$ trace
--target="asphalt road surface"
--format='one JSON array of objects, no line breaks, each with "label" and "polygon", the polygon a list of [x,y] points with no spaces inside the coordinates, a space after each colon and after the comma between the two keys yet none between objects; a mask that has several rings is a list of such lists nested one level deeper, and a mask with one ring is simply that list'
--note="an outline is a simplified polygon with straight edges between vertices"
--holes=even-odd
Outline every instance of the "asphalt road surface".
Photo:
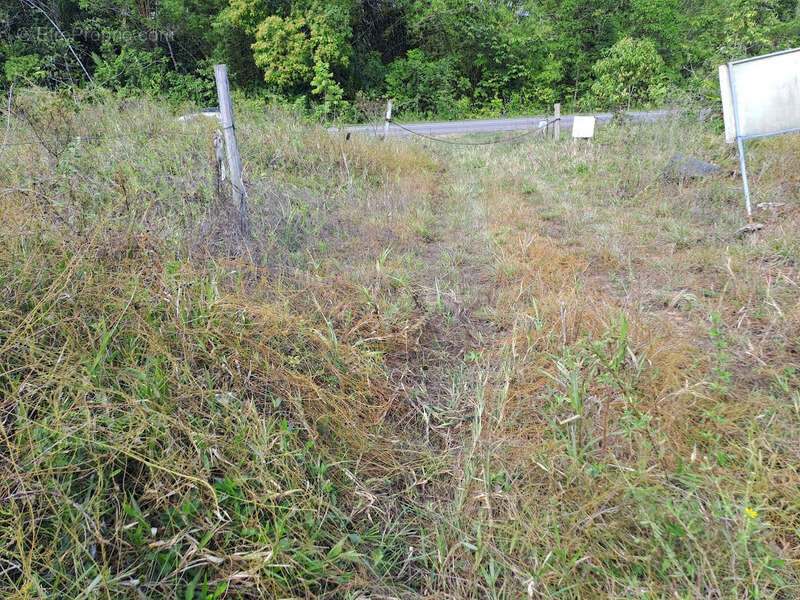
[{"label": "asphalt road surface", "polygon": [[[412,135],[407,129],[419,134],[431,136],[458,135],[510,131],[519,131],[537,129],[541,121],[545,121],[553,117],[540,116],[523,118],[478,120],[403,124],[406,129],[390,124],[388,136],[402,137]],[[676,114],[676,111],[663,110],[647,112],[637,111],[629,111],[625,113],[635,122],[654,122]],[[344,127],[342,131],[377,136],[382,136],[384,132],[384,126],[366,125]],[[566,131],[571,131],[574,115],[564,115],[561,119],[561,128]],[[595,116],[598,124],[608,123],[613,117],[613,113],[597,113],[589,116]],[[333,134],[341,130],[332,126],[328,131]]]}]

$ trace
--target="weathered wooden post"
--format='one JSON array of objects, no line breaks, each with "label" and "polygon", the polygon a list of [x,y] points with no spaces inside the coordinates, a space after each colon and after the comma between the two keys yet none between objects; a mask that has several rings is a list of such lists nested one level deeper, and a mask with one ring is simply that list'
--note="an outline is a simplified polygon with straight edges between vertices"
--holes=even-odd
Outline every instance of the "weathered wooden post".
[{"label": "weathered wooden post", "polygon": [[385,118],[384,133],[384,139],[387,139],[390,125],[392,117],[392,110],[393,104],[391,100],[388,102],[386,114]]},{"label": "weathered wooden post", "polygon": [[234,206],[239,210],[241,220],[240,225],[242,233],[246,233],[248,229],[248,223],[246,197],[245,189],[242,179],[241,160],[239,152],[235,129],[232,104],[230,94],[227,68],[225,64],[217,64],[214,68],[220,111],[222,119],[222,131],[224,136],[229,170],[232,188],[232,198]]},{"label": "weathered wooden post", "polygon": [[560,138],[560,131],[561,105],[559,102],[554,105],[554,138],[557,142]]}]

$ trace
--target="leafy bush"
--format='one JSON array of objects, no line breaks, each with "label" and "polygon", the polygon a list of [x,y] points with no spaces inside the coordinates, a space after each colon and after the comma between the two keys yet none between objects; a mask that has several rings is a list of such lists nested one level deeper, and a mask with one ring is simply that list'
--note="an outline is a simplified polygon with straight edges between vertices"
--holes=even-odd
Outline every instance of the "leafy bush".
[{"label": "leafy bush", "polygon": [[334,71],[345,68],[349,65],[351,50],[349,43],[351,32],[349,12],[345,6],[330,6],[323,7],[316,3],[306,10],[295,9],[286,17],[275,15],[269,16],[260,23],[255,32],[255,42],[252,46],[256,64],[263,69],[265,82],[271,87],[290,95],[309,90],[322,101],[325,115],[340,107],[344,91],[336,80]]},{"label": "leafy bush", "polygon": [[606,57],[594,63],[593,70],[597,80],[592,84],[589,101],[598,105],[616,108],[625,107],[629,109],[633,104],[659,103],[666,95],[664,71],[664,61],[658,53],[652,40],[646,39],[637,40],[626,36],[613,45]]},{"label": "leafy bush", "polygon": [[41,83],[46,78],[46,72],[42,67],[42,60],[38,55],[32,54],[25,54],[27,55],[11,56],[5,61],[4,70],[4,74],[6,79],[11,82],[21,82],[28,85]]},{"label": "leafy bush", "polygon": [[453,116],[454,104],[460,88],[466,87],[465,82],[460,82],[452,59],[444,58],[434,61],[429,60],[420,49],[409,50],[406,57],[394,61],[390,66],[386,78],[387,94],[396,100],[404,110],[421,114],[434,114],[444,116]]}]

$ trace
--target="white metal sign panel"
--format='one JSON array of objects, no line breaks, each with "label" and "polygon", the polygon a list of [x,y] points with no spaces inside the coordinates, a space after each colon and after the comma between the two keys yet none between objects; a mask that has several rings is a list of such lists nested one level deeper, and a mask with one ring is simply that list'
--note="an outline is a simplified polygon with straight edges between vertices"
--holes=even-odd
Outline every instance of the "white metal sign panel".
[{"label": "white metal sign panel", "polygon": [[738,135],[745,138],[771,135],[800,129],[800,49],[786,51],[730,63],[719,68],[720,87],[725,126],[726,141],[733,142],[737,135],[736,118],[734,107],[738,110]]},{"label": "white metal sign panel", "polygon": [[572,138],[592,138],[594,135],[596,118],[591,116],[575,116],[573,123]]}]

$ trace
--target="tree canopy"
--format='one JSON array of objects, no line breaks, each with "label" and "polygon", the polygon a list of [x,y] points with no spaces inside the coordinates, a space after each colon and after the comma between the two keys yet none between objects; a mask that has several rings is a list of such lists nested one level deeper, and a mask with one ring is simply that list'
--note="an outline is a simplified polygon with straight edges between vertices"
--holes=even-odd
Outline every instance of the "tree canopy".
[{"label": "tree canopy", "polygon": [[123,93],[148,93],[203,103],[214,102],[211,64],[227,62],[236,86],[247,94],[293,102],[322,117],[360,118],[372,103],[392,97],[399,111],[424,116],[450,117],[541,110],[557,101],[593,108],[610,109],[661,103],[674,93],[716,94],[715,66],[726,60],[796,46],[800,27],[800,4],[795,0],[346,0],[9,0],[0,11],[0,85],[101,85]]}]

